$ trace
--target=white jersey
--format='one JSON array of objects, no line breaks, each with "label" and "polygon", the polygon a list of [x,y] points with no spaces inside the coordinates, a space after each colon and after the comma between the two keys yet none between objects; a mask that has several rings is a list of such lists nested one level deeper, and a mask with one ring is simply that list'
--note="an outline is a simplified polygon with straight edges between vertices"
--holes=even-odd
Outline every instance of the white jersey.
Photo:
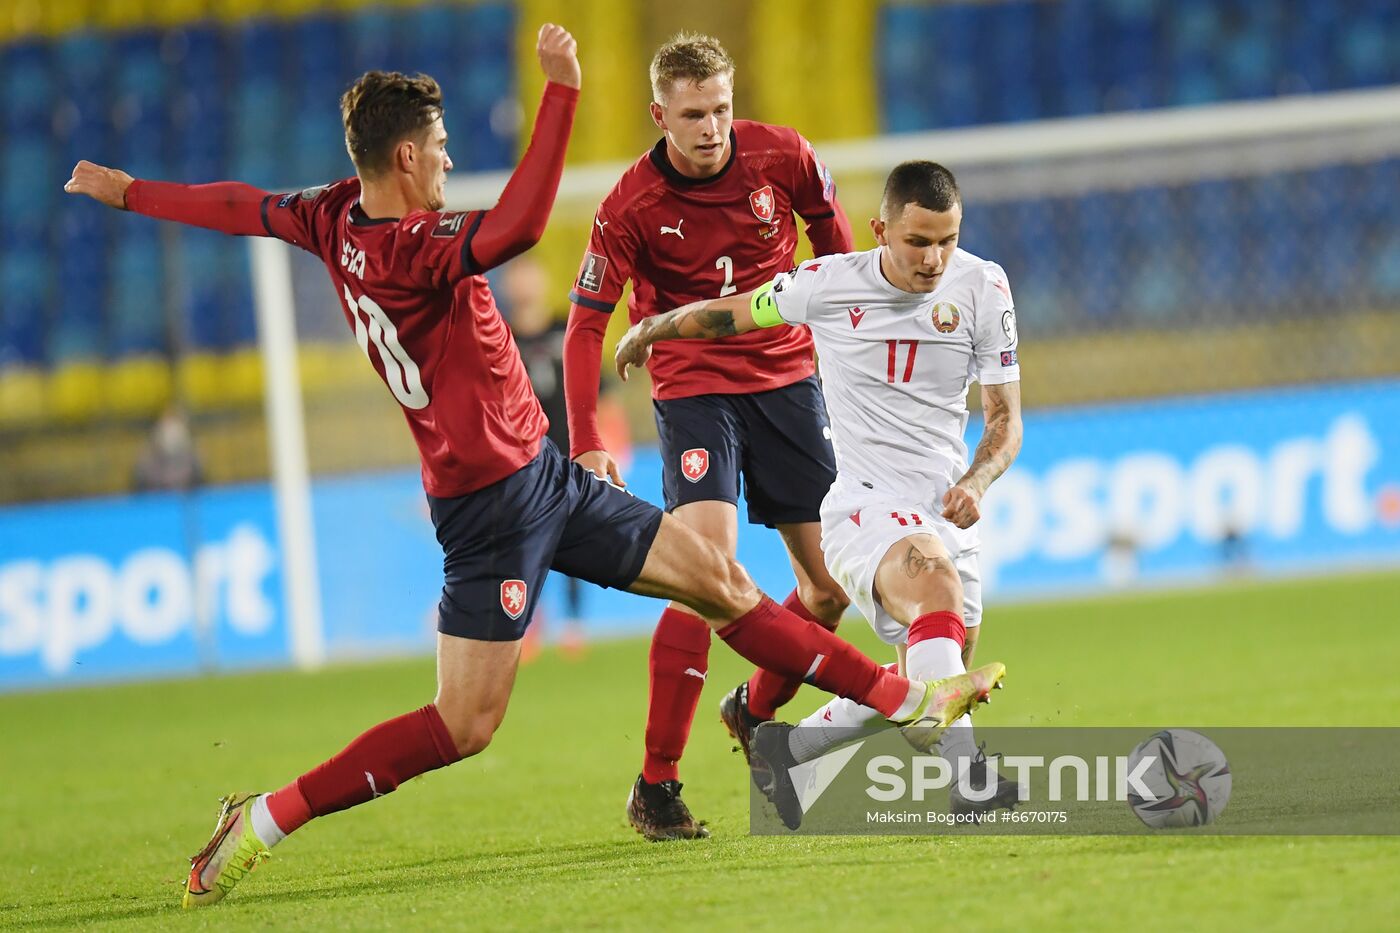
[{"label": "white jersey", "polygon": [[[935,502],[968,469],[964,433],[968,418],[966,399],[970,383],[1003,384],[1019,380],[1016,321],[1009,285],[1001,267],[958,248],[934,291],[923,295],[906,292],[892,285],[880,271],[880,249],[812,259],[774,280],[773,301],[784,322],[809,327],[817,349],[823,389],[831,421],[839,477],[831,492],[866,490],[883,498],[912,502]],[[960,537],[964,549],[976,546],[975,527]]]}]

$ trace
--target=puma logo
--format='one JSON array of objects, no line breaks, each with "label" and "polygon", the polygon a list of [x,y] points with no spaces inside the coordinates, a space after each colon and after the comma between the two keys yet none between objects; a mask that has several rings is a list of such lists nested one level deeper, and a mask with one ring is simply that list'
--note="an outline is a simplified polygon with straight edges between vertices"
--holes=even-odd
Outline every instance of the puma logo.
[{"label": "puma logo", "polygon": [[367,771],[363,773],[369,784],[372,794],[372,799],[378,798],[386,795],[378,791],[372,773]]},{"label": "puma logo", "polygon": [[602,221],[595,215],[595,224],[601,232],[605,228],[608,222]]},{"label": "puma logo", "polygon": [[670,227],[663,225],[660,228],[660,234],[663,235],[670,233],[675,235],[684,241],[685,238],[681,228],[684,222],[682,217],[678,222],[676,226]]},{"label": "puma logo", "polygon": [[688,667],[684,672],[685,675],[696,677],[703,681],[706,681],[706,674],[699,671],[692,667]]}]

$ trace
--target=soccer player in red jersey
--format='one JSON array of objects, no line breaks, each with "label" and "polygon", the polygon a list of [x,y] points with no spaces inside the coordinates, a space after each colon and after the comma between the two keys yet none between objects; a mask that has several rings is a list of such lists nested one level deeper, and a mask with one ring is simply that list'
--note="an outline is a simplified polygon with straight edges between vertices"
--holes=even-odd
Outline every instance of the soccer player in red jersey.
[{"label": "soccer player in red jersey", "polygon": [[[795,264],[798,213],[817,256],[852,251],[851,227],[836,197],[830,174],[802,135],[789,128],[732,118],[734,64],[717,39],[682,33],[658,51],[651,64],[652,118],[665,135],[633,165],[601,203],[574,290],[564,354],[572,455],[579,464],[621,483],[618,467],[603,445],[595,415],[603,331],[628,279],[635,285],[628,309],[632,322],[698,300],[722,297],[757,287]],[[736,552],[738,487],[742,473],[749,521],[778,528],[789,554],[798,585],[783,606],[833,631],[849,600],[826,568],[820,548],[820,504],[836,474],[825,405],[814,374],[813,343],[804,328],[756,331],[708,346],[683,342],[658,344],[649,364],[662,457],[665,509],[731,556]],[[675,602],[664,611],[655,630],[649,663],[650,685],[643,767],[628,798],[628,820],[653,840],[707,836],[681,799],[678,768],[708,669],[710,626],[683,605]],[[722,719],[748,755],[750,729],[794,696],[801,681],[760,670],[724,698]]]},{"label": "soccer player in red jersey", "polygon": [[430,77],[368,72],[341,98],[342,115],[356,178],[281,196],[234,182],[195,186],[137,180],[118,170],[80,161],[64,189],[121,209],[241,235],[275,236],[312,252],[323,261],[362,348],[401,406],[420,450],[424,485],[445,561],[437,647],[438,687],[433,703],[368,729],[337,754],[274,793],[227,795],[209,843],[193,858],[183,902],[188,908],[217,902],[270,853],[269,849],[313,818],[356,806],[393,791],[406,780],[483,751],[503,719],[535,597],[549,569],[646,595],[681,600],[703,615],[731,647],[752,662],[863,703],[925,735],[928,723],[943,729],[992,685],[975,681],[910,682],[879,667],[831,633],[784,610],[761,593],[740,566],[675,519],[567,461],[545,437],[546,421],[482,273],[533,245],[542,234],[557,189],[581,79],[574,40],[561,26],[544,26],[536,49],[548,81],[529,147],[493,210],[442,213],[448,158],[439,87]]}]

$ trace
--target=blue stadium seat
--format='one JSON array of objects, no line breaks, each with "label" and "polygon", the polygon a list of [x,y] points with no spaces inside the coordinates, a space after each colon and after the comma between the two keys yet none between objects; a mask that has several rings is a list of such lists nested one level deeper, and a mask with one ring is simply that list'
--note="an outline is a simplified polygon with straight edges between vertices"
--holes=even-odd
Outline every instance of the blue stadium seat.
[{"label": "blue stadium seat", "polygon": [[171,116],[172,177],[190,183],[203,183],[228,178],[228,155],[231,116],[228,100],[229,75],[225,74],[225,63],[232,57],[225,31],[209,23],[195,23],[178,30],[178,46],[183,52],[173,64],[173,80],[179,91]]},{"label": "blue stadium seat", "polygon": [[907,76],[920,73],[927,65],[922,35],[923,10],[912,5],[886,4],[881,6],[878,25],[882,53],[878,58],[878,78],[880,97],[883,107],[881,126],[885,132],[904,132],[926,128],[923,99],[925,92],[920,82],[911,82]]},{"label": "blue stadium seat", "polygon": [[120,164],[136,177],[167,178],[171,175],[169,161],[170,120],[167,69],[161,58],[161,35],[151,29],[122,34],[115,40],[114,57],[117,66],[113,76],[113,120],[119,147]]},{"label": "blue stadium seat", "polygon": [[233,123],[230,134],[231,174],[242,181],[267,188],[286,186],[288,152],[285,137],[288,127],[293,125],[293,97],[287,93],[285,67],[292,54],[285,24],[267,20],[251,20],[233,27],[236,67],[231,94]]},{"label": "blue stadium seat", "polygon": [[[53,324],[48,355],[52,362],[100,356],[104,350],[103,339],[107,329],[104,312],[107,306],[108,252],[115,226],[128,218],[113,218],[107,209],[85,199],[68,198],[61,201],[56,217],[53,255],[57,285],[53,297]],[[146,284],[145,291],[159,290],[159,282]]]},{"label": "blue stadium seat", "polygon": [[1052,24],[1044,35],[1048,38],[1047,65],[1042,71],[1048,84],[1047,116],[1073,116],[1097,112],[1101,105],[1101,83],[1096,72],[1100,68],[1097,31],[1099,26],[1094,0],[1066,0],[1060,3],[1043,5]]},{"label": "blue stadium seat", "polygon": [[361,7],[349,16],[349,55],[355,75],[371,70],[397,70],[412,69],[411,64],[405,64],[399,51],[398,28],[399,16],[380,6]]},{"label": "blue stadium seat", "polygon": [[1109,63],[1104,86],[1105,101],[1110,110],[1133,110],[1162,105],[1163,95],[1160,82],[1162,67],[1160,36],[1161,7],[1153,0],[1108,0],[1104,4],[1105,32],[1113,38],[1101,48],[1100,55]]},{"label": "blue stadium seat", "polygon": [[124,229],[113,250],[107,301],[110,339],[108,351],[112,357],[161,352],[167,347],[167,327],[164,286],[164,258],[159,231],[155,223],[135,223]]},{"label": "blue stadium seat", "polygon": [[5,297],[0,303],[0,369],[13,364],[37,365],[48,361],[46,317],[53,280],[49,255],[42,243],[12,246],[0,251],[0,293]]},{"label": "blue stadium seat", "polygon": [[985,13],[984,35],[995,39],[982,45],[981,54],[972,61],[981,60],[983,72],[977,80],[983,91],[984,113],[994,122],[1014,122],[1035,119],[1043,114],[1043,106],[1034,71],[1035,53],[1035,4],[1019,1],[992,5]]}]

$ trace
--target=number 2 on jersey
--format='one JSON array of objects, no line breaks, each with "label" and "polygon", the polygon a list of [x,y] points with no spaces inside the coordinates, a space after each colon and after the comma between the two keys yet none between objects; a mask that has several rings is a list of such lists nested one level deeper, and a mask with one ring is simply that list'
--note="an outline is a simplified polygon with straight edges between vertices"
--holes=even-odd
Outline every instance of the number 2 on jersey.
[{"label": "number 2 on jersey", "polygon": [[[887,382],[891,383],[900,382],[907,383],[911,381],[919,342],[918,340],[887,340],[888,353],[887,360]],[[907,357],[901,379],[896,379],[896,365],[899,346],[905,346],[908,350]]]},{"label": "number 2 on jersey", "polygon": [[429,398],[422,384],[419,367],[408,355],[398,339],[397,328],[378,304],[366,295],[355,298],[349,287],[344,286],[344,296],[354,322],[357,341],[363,353],[370,359],[369,342],[373,340],[383,364],[385,381],[396,398],[404,407],[415,410],[423,409],[429,404]]},{"label": "number 2 on jersey", "polygon": [[724,271],[724,283],[718,296],[722,298],[737,292],[737,287],[733,283],[733,261],[730,256],[725,255],[718,258],[715,263],[715,268]]}]

